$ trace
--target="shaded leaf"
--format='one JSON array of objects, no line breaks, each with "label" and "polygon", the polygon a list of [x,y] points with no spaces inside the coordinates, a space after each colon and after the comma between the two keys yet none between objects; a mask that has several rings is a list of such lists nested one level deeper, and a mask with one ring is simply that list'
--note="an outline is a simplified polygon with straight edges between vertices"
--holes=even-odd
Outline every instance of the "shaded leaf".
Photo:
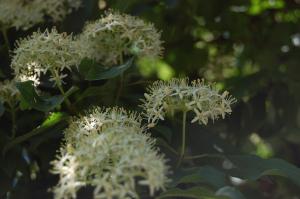
[{"label": "shaded leaf", "polygon": [[246,199],[245,197],[240,191],[233,187],[229,186],[227,186],[220,188],[216,193],[217,196],[226,196],[230,198],[231,199]]},{"label": "shaded leaf", "polygon": [[299,186],[300,186],[300,169],[284,160],[275,158],[267,159],[263,159],[257,156],[253,155],[232,155],[226,157],[232,162],[232,167],[227,170],[232,176],[238,177],[243,179],[256,180],[264,175],[271,175],[287,177]]},{"label": "shaded leaf", "polygon": [[21,108],[26,108],[30,107],[35,109],[41,111],[47,112],[53,109],[62,103],[64,99],[64,97],[60,95],[49,97],[42,97],[37,94],[33,85],[33,81],[28,81],[24,82],[20,82],[16,84],[16,86],[20,92],[21,94]]},{"label": "shaded leaf", "polygon": [[129,68],[131,67],[134,59],[133,57],[129,59],[122,65],[110,67],[105,67],[97,63],[93,60],[89,59],[84,59],[79,66],[79,73],[83,76],[85,80],[91,80],[89,81],[96,80],[100,80],[113,78],[121,74]]},{"label": "shaded leaf", "polygon": [[175,186],[182,183],[204,183],[214,187],[214,188],[218,189],[222,187],[226,186],[226,175],[222,172],[210,166],[205,166],[201,167],[186,169],[179,170],[176,174],[175,179],[173,179],[173,182],[174,186]]},{"label": "shaded leaf", "polygon": [[198,186],[187,189],[182,189],[176,188],[170,189],[160,195],[157,199],[166,198],[172,198],[176,197],[181,198],[186,198],[205,199],[227,199],[227,197],[220,196],[216,196],[213,192],[205,188]]}]

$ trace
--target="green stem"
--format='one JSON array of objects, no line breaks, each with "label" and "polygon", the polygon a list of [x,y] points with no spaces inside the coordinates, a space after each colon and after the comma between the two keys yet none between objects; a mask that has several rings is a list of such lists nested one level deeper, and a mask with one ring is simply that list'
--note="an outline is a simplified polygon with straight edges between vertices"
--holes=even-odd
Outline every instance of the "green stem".
[{"label": "green stem", "polygon": [[177,163],[177,167],[176,165],[177,169],[180,165],[184,157],[186,145],[186,118],[187,112],[185,111],[183,112],[182,123],[182,141],[180,154],[179,159]]},{"label": "green stem", "polygon": [[2,28],[1,31],[3,35],[5,43],[5,44],[7,47],[10,52],[10,44],[7,33],[7,29],[6,28]]},{"label": "green stem", "polygon": [[2,155],[5,155],[7,151],[16,145],[21,143],[27,140],[32,137],[41,133],[48,129],[53,127],[57,125],[63,121],[67,120],[67,117],[63,117],[55,121],[50,124],[44,125],[42,125],[31,131],[23,135],[17,137],[10,142],[3,148]]},{"label": "green stem", "polygon": [[55,84],[56,82],[57,87],[63,96],[64,97],[64,101],[69,111],[73,114],[75,113],[75,111],[68,97],[61,84],[60,78],[56,70],[51,70],[51,72],[55,79]]},{"label": "green stem", "polygon": [[213,157],[217,158],[221,158],[225,156],[221,154],[200,154],[202,155],[188,156],[183,158],[186,160],[191,160],[204,158],[211,157],[211,158]]}]

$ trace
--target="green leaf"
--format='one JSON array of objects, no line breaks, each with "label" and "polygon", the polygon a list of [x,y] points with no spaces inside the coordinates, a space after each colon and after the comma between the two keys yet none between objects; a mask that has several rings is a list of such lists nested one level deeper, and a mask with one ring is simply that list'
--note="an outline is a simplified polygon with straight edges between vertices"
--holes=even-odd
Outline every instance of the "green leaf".
[{"label": "green leaf", "polygon": [[199,167],[187,169],[183,169],[176,172],[176,176],[173,180],[175,186],[176,185],[184,183],[204,183],[209,185],[217,189],[226,186],[226,175],[222,172],[210,166],[202,166],[204,167]]},{"label": "green leaf", "polygon": [[37,110],[47,112],[53,109],[62,103],[64,99],[64,97],[60,95],[49,97],[42,97],[37,94],[33,85],[33,81],[28,81],[24,82],[20,82],[16,84],[16,86],[19,90],[21,94],[21,108],[29,108],[27,107],[33,108]]},{"label": "green leaf", "polygon": [[203,187],[199,186],[197,186],[187,189],[183,190],[185,189],[173,188],[168,190],[157,197],[157,199],[168,198],[172,198],[177,197],[182,198],[186,198],[205,199],[227,199],[227,197],[220,196],[216,196],[213,192]]},{"label": "green leaf", "polygon": [[241,178],[243,179],[256,180],[264,175],[270,175],[287,177],[300,187],[300,169],[297,167],[281,159],[274,158],[268,159],[263,159],[257,156],[253,155],[232,155],[227,157],[230,161],[232,163],[232,167],[227,170],[232,176]]},{"label": "green leaf", "polygon": [[5,111],[5,110],[4,106],[2,102],[0,102],[0,118],[2,116]]},{"label": "green leaf", "polygon": [[217,196],[226,196],[230,198],[231,199],[246,199],[245,197],[240,191],[233,187],[229,186],[227,186],[220,188],[216,193]]},{"label": "green leaf", "polygon": [[80,65],[79,66],[79,73],[83,76],[85,80],[91,80],[89,81],[95,80],[99,80],[110,79],[115,77],[121,74],[129,68],[131,67],[134,59],[133,57],[129,59],[122,65],[110,67],[105,67],[97,63],[93,60],[89,59],[83,59]]}]

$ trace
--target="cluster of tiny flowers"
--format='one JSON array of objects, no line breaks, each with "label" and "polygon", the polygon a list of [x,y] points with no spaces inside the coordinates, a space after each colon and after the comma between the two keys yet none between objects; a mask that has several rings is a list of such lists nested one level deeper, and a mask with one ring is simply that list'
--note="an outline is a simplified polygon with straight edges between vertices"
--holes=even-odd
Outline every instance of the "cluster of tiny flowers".
[{"label": "cluster of tiny flowers", "polygon": [[51,162],[54,166],[52,172],[60,175],[59,183],[53,188],[55,199],[68,198],[76,198],[76,194],[79,189],[85,186],[90,186],[94,187],[94,198],[101,199],[126,199],[139,198],[138,194],[136,190],[136,184],[140,185],[149,186],[151,196],[159,189],[163,189],[168,179],[166,176],[168,171],[164,157],[160,155],[154,145],[155,140],[146,133],[141,125],[141,118],[135,113],[131,113],[119,108],[104,109],[96,108],[85,115],[71,120],[69,128],[65,129],[65,145],[61,148],[60,153],[55,161]]},{"label": "cluster of tiny flowers", "polygon": [[9,27],[14,27],[18,29],[21,28],[25,30],[35,25],[44,21],[47,17],[53,19],[51,20],[55,22],[61,20],[74,9],[76,9],[80,6],[81,0],[29,0],[31,1],[25,0],[0,0],[0,26]]},{"label": "cluster of tiny flowers", "polygon": [[17,47],[14,51],[11,66],[14,71],[17,80],[21,81],[25,81],[29,80],[33,81],[38,86],[41,75],[49,73],[52,81],[59,78],[59,82],[62,82],[62,79],[67,75],[63,72],[66,70],[71,70],[71,66],[76,66],[80,63],[80,59],[77,51],[74,44],[73,37],[64,33],[58,33],[56,29],[48,30],[42,32],[34,32],[30,37],[17,41]]},{"label": "cluster of tiny flowers", "polygon": [[84,56],[88,58],[93,59],[106,66],[112,66],[118,64],[122,64],[124,57],[135,55],[138,57],[144,57],[157,58],[162,54],[161,35],[151,23],[147,23],[136,17],[124,14],[115,13],[111,12],[107,12],[105,16],[94,22],[88,23],[85,27],[83,33],[78,38],[79,49],[82,49]]},{"label": "cluster of tiny flowers", "polygon": [[144,93],[145,99],[142,99],[143,103],[142,107],[144,111],[144,115],[148,121],[149,127],[153,127],[160,120],[164,120],[167,113],[172,115],[177,111],[181,111],[185,112],[189,111],[193,111],[195,115],[191,122],[198,122],[206,125],[210,117],[213,120],[217,119],[221,115],[223,119],[226,113],[231,113],[231,106],[235,101],[235,99],[231,97],[227,91],[226,91],[221,94],[218,91],[213,85],[205,84],[202,80],[198,80],[192,81],[190,85],[187,78],[183,79],[177,79],[175,78],[169,81],[157,81],[153,83],[153,85],[148,88],[148,93]]},{"label": "cluster of tiny flowers", "polygon": [[14,106],[17,101],[18,103],[18,101],[20,94],[17,88],[16,89],[15,81],[13,80],[6,80],[2,82],[0,82],[0,102],[9,104],[10,106]]}]

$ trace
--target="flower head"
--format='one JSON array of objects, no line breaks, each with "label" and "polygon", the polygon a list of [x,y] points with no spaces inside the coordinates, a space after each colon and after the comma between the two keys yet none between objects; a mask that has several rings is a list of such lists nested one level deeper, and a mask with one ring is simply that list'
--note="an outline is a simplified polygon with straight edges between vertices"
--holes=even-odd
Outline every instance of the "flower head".
[{"label": "flower head", "polygon": [[35,25],[44,21],[46,17],[51,18],[53,22],[60,21],[68,14],[74,9],[77,9],[80,5],[80,0],[29,0],[31,1],[25,0],[0,0],[0,26],[27,29]]},{"label": "flower head", "polygon": [[62,79],[67,75],[63,73],[66,69],[71,71],[71,66],[75,66],[79,64],[81,60],[78,55],[71,36],[70,36],[65,33],[58,33],[56,29],[52,29],[51,31],[46,30],[45,32],[34,32],[30,37],[17,41],[17,47],[14,51],[14,53],[11,66],[15,74],[17,79],[21,81],[31,80],[38,84],[41,75],[49,73],[53,80],[58,77]]},{"label": "flower head", "polygon": [[162,50],[160,34],[151,23],[147,23],[136,17],[124,14],[120,14],[115,12],[107,12],[105,16],[94,22],[88,23],[85,27],[83,32],[78,39],[78,43],[81,47],[84,56],[88,58],[94,59],[106,66],[111,66],[122,63],[124,57],[134,55],[141,57],[158,57],[162,54]]},{"label": "flower head", "polygon": [[159,120],[164,120],[166,114],[173,114],[177,111],[193,111],[195,115],[191,122],[197,122],[207,124],[209,118],[213,120],[217,119],[221,115],[223,119],[226,113],[231,113],[231,104],[235,102],[235,99],[231,97],[227,91],[226,91],[221,94],[218,92],[216,88],[211,85],[207,84],[200,80],[192,81],[190,85],[187,78],[183,79],[177,79],[175,78],[169,81],[157,81],[153,83],[153,85],[148,88],[148,93],[144,93],[145,99],[142,100],[143,102],[142,108],[144,109],[144,115],[147,119],[150,127],[154,126]]},{"label": "flower head", "polygon": [[20,95],[19,91],[16,87],[15,82],[14,80],[5,80],[4,82],[0,82],[0,102],[4,103],[8,103],[10,106],[14,106],[19,99]]},{"label": "flower head", "polygon": [[53,163],[54,167],[52,172],[60,175],[60,179],[58,184],[54,189],[55,198],[76,198],[76,193],[81,187],[89,185],[94,187],[94,198],[105,199],[121,198],[120,199],[138,198],[138,194],[136,191],[136,184],[148,186],[152,195],[156,190],[164,188],[165,184],[168,180],[166,176],[167,170],[163,156],[158,154],[157,150],[154,146],[154,141],[144,130],[140,123],[142,119],[135,113],[131,113],[127,112],[123,109],[116,108],[104,110],[97,108],[83,116],[72,120],[70,126],[65,132],[65,145],[61,148],[61,152],[57,159]]}]

